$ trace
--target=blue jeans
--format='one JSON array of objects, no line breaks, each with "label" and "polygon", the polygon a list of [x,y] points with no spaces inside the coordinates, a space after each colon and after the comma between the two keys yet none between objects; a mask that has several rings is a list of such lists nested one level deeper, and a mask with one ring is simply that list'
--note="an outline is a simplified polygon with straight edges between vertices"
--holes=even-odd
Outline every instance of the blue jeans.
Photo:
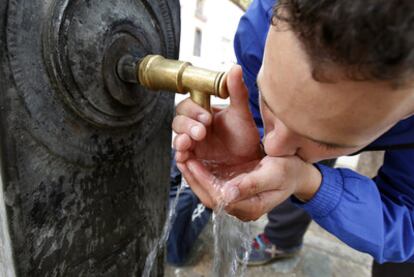
[{"label": "blue jeans", "polygon": [[[175,208],[176,216],[171,228],[167,243],[167,262],[173,265],[178,266],[184,265],[191,249],[199,235],[210,219],[212,211],[202,205],[198,198],[187,185],[178,197],[178,201]],[[169,198],[170,208],[176,197],[181,184],[182,180],[181,174],[176,166],[174,158],[172,158],[170,179],[171,183]]]}]

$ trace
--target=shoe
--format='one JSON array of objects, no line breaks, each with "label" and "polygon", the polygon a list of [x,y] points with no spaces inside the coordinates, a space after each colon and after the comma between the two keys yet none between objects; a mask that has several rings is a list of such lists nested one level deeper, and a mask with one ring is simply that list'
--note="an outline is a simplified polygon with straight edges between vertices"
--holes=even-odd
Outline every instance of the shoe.
[{"label": "shoe", "polygon": [[263,232],[253,239],[251,250],[248,257],[247,261],[243,260],[245,254],[245,250],[242,246],[237,252],[237,258],[238,262],[247,264],[247,266],[254,266],[263,265],[271,262],[276,260],[293,257],[301,251],[302,245],[286,249],[282,249],[271,243],[267,236]]}]

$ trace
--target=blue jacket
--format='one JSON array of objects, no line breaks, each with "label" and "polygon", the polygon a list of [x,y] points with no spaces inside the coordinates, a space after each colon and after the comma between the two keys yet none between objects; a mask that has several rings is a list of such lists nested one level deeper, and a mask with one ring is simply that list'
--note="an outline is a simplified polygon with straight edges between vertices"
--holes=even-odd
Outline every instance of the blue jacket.
[{"label": "blue jacket", "polygon": [[[392,262],[414,261],[414,116],[398,123],[390,130],[363,150],[386,150],[384,162],[376,177],[373,180],[348,169],[334,169],[318,165],[323,177],[323,181],[319,190],[311,200],[304,204],[296,203],[307,211],[317,223],[353,248],[370,254],[379,262],[394,261]],[[261,66],[266,37],[269,29],[272,11],[275,0],[255,0],[241,20],[235,38],[235,50],[238,61],[243,69],[244,79],[250,94],[250,106],[259,129],[263,135],[263,125],[261,120],[258,102],[258,93],[255,83],[256,77]]]}]

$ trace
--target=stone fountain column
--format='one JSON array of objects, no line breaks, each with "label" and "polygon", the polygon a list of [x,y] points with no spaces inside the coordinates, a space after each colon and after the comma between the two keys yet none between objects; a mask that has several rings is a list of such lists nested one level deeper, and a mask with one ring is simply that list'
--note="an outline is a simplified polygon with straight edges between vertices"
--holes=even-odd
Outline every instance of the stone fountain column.
[{"label": "stone fountain column", "polygon": [[[0,0],[0,145],[1,155],[0,218],[0,276],[140,276],[147,256],[156,239],[160,236],[165,219],[169,185],[169,169],[171,134],[170,124],[173,116],[173,94],[162,92],[149,92],[139,86],[123,83],[116,74],[116,63],[126,52],[138,57],[150,54],[160,54],[169,58],[177,58],[179,47],[179,0]],[[163,257],[161,252],[154,267],[153,276],[163,275]]]}]

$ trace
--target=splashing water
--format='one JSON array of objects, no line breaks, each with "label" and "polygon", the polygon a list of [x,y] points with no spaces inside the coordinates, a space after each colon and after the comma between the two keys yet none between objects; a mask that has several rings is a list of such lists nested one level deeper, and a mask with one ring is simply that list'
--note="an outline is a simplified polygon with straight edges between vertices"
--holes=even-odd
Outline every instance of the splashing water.
[{"label": "splashing water", "polygon": [[174,223],[176,216],[176,207],[181,193],[187,185],[185,181],[183,181],[177,191],[176,197],[172,203],[171,203],[166,221],[164,225],[160,239],[156,240],[152,249],[146,260],[144,270],[141,277],[149,277],[151,273],[154,263],[156,257],[159,251],[165,244],[169,236],[170,231],[173,223]]},{"label": "splashing water", "polygon": [[[247,261],[251,248],[251,232],[249,223],[244,223],[237,219],[227,214],[224,209],[226,204],[222,201],[213,213],[214,252],[213,269],[213,276],[225,276],[234,277],[245,276]],[[240,249],[244,249],[242,257],[236,258],[242,253],[238,253]],[[221,190],[220,184],[215,188]]]},{"label": "splashing water", "polygon": [[[224,180],[232,178],[237,175],[236,171],[230,170],[224,173],[218,171],[223,168],[218,163],[209,161],[202,161],[203,164],[209,167],[212,173],[220,178],[215,181],[214,185],[220,200],[218,207],[214,210],[213,217],[214,253],[212,276],[217,277],[227,276],[230,277],[243,277],[246,271],[248,257],[251,250],[251,240],[252,236],[249,224],[242,222],[236,218],[226,213],[225,208],[227,204],[224,200],[223,194],[224,192],[223,187],[225,182],[219,180]],[[184,190],[187,185],[184,179],[173,202],[170,206],[169,212],[160,239],[155,242],[152,250],[147,258],[142,276],[149,277],[153,267],[155,259],[159,251],[165,244],[169,236],[171,228],[176,216],[176,206],[178,202],[180,193]],[[243,167],[239,167],[239,170],[245,171],[246,169],[251,168],[254,162]],[[237,258],[238,252],[242,248],[244,251],[242,257]],[[176,276],[181,275],[181,271],[175,271]]]}]

